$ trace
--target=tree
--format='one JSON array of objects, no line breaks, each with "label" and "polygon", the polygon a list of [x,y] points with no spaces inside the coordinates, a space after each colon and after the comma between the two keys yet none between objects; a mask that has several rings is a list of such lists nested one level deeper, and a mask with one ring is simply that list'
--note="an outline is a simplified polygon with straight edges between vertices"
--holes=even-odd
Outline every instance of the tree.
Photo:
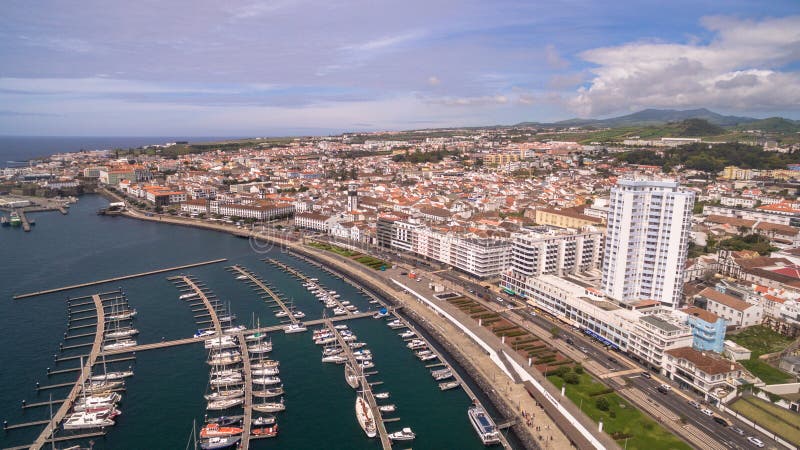
[{"label": "tree", "polygon": [[610,408],[610,402],[604,397],[598,397],[595,403],[597,408],[602,411],[608,411]]},{"label": "tree", "polygon": [[556,339],[559,337],[561,330],[556,326],[554,326],[550,328],[550,332],[553,338]]},{"label": "tree", "polygon": [[562,379],[568,384],[579,384],[580,380],[580,378],[578,374],[574,372],[568,372],[563,375],[562,374]]}]

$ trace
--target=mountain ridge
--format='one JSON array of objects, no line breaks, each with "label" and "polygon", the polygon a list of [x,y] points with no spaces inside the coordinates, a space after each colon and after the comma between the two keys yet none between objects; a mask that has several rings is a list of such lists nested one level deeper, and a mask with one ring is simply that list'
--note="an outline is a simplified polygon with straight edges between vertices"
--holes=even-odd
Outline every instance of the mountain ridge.
[{"label": "mountain ridge", "polygon": [[685,110],[649,108],[626,115],[602,119],[588,119],[574,118],[551,123],[529,122],[522,122],[513,126],[551,126],[572,127],[585,126],[610,127],[656,125],[695,119],[702,119],[714,125],[725,127],[729,127],[761,122],[771,119],[774,123],[778,119],[783,119],[782,127],[791,124],[798,125],[798,122],[787,119],[779,118],[759,119],[750,117],[723,115],[704,108]]}]

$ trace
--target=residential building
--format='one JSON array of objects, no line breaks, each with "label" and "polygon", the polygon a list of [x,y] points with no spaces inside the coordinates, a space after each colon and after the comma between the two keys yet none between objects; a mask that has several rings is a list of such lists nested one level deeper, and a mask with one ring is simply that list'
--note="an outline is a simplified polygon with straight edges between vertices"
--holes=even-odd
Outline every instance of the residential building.
[{"label": "residential building", "polygon": [[325,232],[329,232],[331,223],[330,222],[331,216],[314,213],[299,213],[294,215],[294,223],[296,227]]},{"label": "residential building", "polygon": [[712,288],[706,288],[697,295],[701,301],[705,301],[707,310],[721,317],[731,326],[742,328],[747,327],[761,323],[763,318],[763,309],[760,305],[752,304],[729,295],[720,292]]},{"label": "residential building", "polygon": [[582,228],[588,226],[600,226],[606,221],[602,218],[595,217],[584,214],[583,208],[572,208],[554,209],[544,208],[535,210],[535,222],[540,225],[547,225],[559,227],[576,228]]},{"label": "residential building", "polygon": [[269,203],[257,205],[225,204],[221,202],[218,206],[218,214],[225,216],[247,218],[259,220],[270,220],[278,218],[285,217],[292,215],[294,211],[293,205],[285,203]]},{"label": "residential building", "polygon": [[668,307],[676,308],[680,301],[684,278],[683,270],[686,258],[694,199],[694,192],[680,188],[676,181],[668,181],[620,179],[611,191],[601,289],[610,297],[622,302],[630,302],[645,299],[653,299]]},{"label": "residential building", "polygon": [[725,345],[726,321],[722,318],[707,310],[693,306],[677,311],[681,313],[685,314],[687,324],[691,328],[693,337],[692,347],[702,351],[710,351],[718,353],[723,352]]},{"label": "residential building", "polygon": [[667,350],[663,371],[667,377],[676,382],[681,386],[703,396],[705,400],[715,405],[725,401],[728,397],[735,394],[739,386],[750,381],[756,381],[739,363],[733,362],[715,354],[705,352],[689,347],[684,347]]}]

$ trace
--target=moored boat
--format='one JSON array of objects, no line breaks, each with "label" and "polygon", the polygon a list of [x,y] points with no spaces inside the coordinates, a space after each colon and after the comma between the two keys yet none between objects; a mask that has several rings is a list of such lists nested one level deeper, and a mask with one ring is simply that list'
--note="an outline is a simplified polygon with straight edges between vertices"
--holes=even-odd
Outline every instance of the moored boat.
[{"label": "moored boat", "polygon": [[229,436],[227,437],[215,437],[201,440],[200,445],[201,449],[206,450],[217,450],[229,448],[237,444],[241,440],[241,436]]},{"label": "moored boat", "polygon": [[358,388],[360,383],[359,378],[356,371],[349,362],[345,366],[345,378],[348,385],[354,389]]},{"label": "moored boat", "polygon": [[251,435],[255,437],[264,438],[275,437],[278,433],[278,425],[271,425],[273,426],[261,427],[256,427],[251,429]]},{"label": "moored boat", "polygon": [[115,425],[115,422],[102,413],[82,411],[73,413],[66,417],[63,423],[63,428],[66,430],[73,430],[91,428],[101,428]]},{"label": "moored boat", "polygon": [[285,327],[284,329],[284,333],[287,334],[298,333],[307,331],[307,328],[301,324],[297,323],[295,324],[291,324]]},{"label": "moored boat", "polygon": [[488,445],[495,444],[500,442],[499,436],[499,432],[494,422],[482,407],[478,405],[473,405],[468,410],[468,416],[473,427],[475,429],[484,445]]},{"label": "moored boat", "polygon": [[200,432],[200,438],[220,437],[224,437],[238,435],[242,433],[242,428],[236,427],[228,427],[222,426],[218,423],[209,423],[202,428]]},{"label": "moored boat", "polygon": [[415,437],[415,435],[411,429],[411,428],[406,427],[401,430],[396,432],[391,433],[387,436],[393,441],[400,441],[413,440]]},{"label": "moored boat", "polygon": [[460,382],[456,381],[446,381],[448,382],[443,382],[438,384],[439,387],[441,391],[453,389],[460,386]]},{"label": "moored boat", "polygon": [[255,397],[264,398],[271,398],[279,396],[284,394],[284,390],[282,386],[280,387],[272,388],[260,390],[253,390],[251,394]]},{"label": "moored boat", "polygon": [[244,403],[244,399],[240,397],[238,398],[229,398],[209,401],[207,406],[207,410],[224,410],[235,406],[239,406]]},{"label": "moored boat", "polygon": [[355,403],[355,412],[360,426],[368,437],[373,438],[377,435],[377,428],[372,411],[367,402],[362,395],[357,395]]}]

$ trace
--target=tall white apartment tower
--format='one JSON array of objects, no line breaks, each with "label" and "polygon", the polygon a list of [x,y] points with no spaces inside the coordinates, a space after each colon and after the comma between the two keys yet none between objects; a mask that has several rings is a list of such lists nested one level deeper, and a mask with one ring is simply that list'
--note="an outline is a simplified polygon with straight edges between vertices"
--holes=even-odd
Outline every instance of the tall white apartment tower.
[{"label": "tall white apartment tower", "polygon": [[625,303],[650,299],[659,301],[666,307],[677,308],[681,297],[694,201],[694,192],[680,188],[676,181],[666,180],[641,180],[621,179],[611,191],[602,276],[602,288],[605,294],[612,298]]}]

